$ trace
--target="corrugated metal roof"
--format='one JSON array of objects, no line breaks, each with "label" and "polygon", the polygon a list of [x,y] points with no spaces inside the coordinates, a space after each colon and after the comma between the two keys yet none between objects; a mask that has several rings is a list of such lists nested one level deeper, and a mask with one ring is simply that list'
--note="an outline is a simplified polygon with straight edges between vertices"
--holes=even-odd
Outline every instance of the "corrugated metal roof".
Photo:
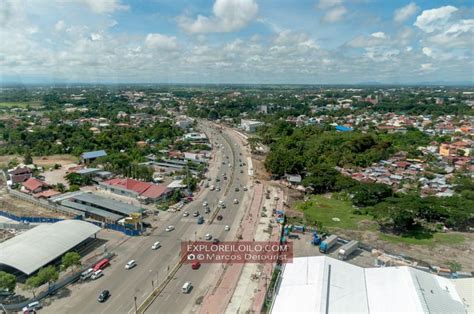
[{"label": "corrugated metal roof", "polygon": [[102,157],[107,156],[107,153],[103,150],[99,150],[97,151],[85,152],[81,154],[81,157],[84,159],[88,159]]},{"label": "corrugated metal roof", "polygon": [[142,212],[141,208],[130,204],[128,204],[111,199],[100,196],[95,194],[89,193],[85,193],[72,197],[79,201],[88,203],[93,204],[111,211],[118,212],[122,214],[127,216],[133,213]]},{"label": "corrugated metal roof", "polygon": [[65,220],[51,224],[42,224],[8,240],[0,244],[0,264],[4,264],[19,270],[28,275],[33,273],[40,268],[54,260],[99,231],[101,229],[93,224],[78,220]]},{"label": "corrugated metal roof", "polygon": [[70,201],[66,200],[61,202],[61,205],[74,209],[78,210],[82,212],[94,214],[102,217],[108,220],[114,221],[114,222],[119,220],[123,218],[124,216],[112,213],[108,211],[82,204],[77,203]]}]

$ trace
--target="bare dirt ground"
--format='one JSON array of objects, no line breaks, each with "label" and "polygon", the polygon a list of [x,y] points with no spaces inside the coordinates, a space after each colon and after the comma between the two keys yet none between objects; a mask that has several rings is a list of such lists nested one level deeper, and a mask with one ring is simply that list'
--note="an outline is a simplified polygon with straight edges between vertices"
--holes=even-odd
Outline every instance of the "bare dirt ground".
[{"label": "bare dirt ground", "polygon": [[[64,166],[68,164],[75,163],[78,161],[77,157],[70,155],[65,154],[63,155],[55,155],[47,156],[33,157],[33,162],[39,166],[43,167],[47,167],[54,166],[54,164],[60,164]],[[20,162],[22,162],[23,158],[22,156],[14,155],[5,155],[0,157],[0,165],[7,165],[9,161],[15,158]]]}]

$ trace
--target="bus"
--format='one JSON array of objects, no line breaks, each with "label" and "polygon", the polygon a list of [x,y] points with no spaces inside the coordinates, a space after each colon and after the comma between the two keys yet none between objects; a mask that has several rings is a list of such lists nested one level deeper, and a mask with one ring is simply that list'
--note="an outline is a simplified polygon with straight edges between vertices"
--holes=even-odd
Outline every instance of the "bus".
[{"label": "bus", "polygon": [[93,270],[94,272],[98,270],[102,269],[108,266],[109,264],[109,260],[106,258],[103,259],[96,264],[93,268]]}]

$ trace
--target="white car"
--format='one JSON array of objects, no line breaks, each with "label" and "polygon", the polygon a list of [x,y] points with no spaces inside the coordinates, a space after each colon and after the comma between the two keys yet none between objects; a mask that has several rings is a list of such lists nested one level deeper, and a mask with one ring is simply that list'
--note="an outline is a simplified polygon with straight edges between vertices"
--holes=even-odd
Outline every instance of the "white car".
[{"label": "white car", "polygon": [[152,249],[155,250],[161,247],[161,245],[159,241],[155,242],[152,246]]},{"label": "white car", "polygon": [[226,225],[224,229],[225,231],[229,231],[230,230],[230,226],[228,225]]},{"label": "white car", "polygon": [[96,271],[91,275],[91,279],[94,280],[95,280],[101,277],[102,275],[103,277],[103,273],[102,270],[98,270]]},{"label": "white car", "polygon": [[206,234],[205,237],[206,240],[211,240],[212,239],[212,235],[210,234]]},{"label": "white car", "polygon": [[189,212],[185,211],[183,214],[183,217],[188,217],[189,216]]},{"label": "white car", "polygon": [[246,191],[249,189],[246,187],[244,187],[243,190]]},{"label": "white car", "polygon": [[203,207],[207,207],[208,206],[208,202],[206,201],[204,202],[203,203]]},{"label": "white car", "polygon": [[131,260],[125,265],[125,269],[129,270],[130,269],[131,269],[137,265],[135,261],[136,260]]},{"label": "white car", "polygon": [[210,186],[210,191],[213,191],[215,188],[215,186],[213,185]]},{"label": "white car", "polygon": [[233,202],[235,204],[239,204],[239,201],[236,199],[234,199]]},{"label": "white car", "polygon": [[221,191],[221,188],[220,187],[216,187],[216,191]]},{"label": "white car", "polygon": [[176,228],[172,225],[168,226],[165,230],[167,232],[169,232],[175,229]]}]

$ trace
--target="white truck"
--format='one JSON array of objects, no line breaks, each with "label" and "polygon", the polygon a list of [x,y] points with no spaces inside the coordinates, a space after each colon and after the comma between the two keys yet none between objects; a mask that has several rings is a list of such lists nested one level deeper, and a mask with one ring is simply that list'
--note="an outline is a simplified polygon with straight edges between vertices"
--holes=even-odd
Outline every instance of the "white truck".
[{"label": "white truck", "polygon": [[338,252],[338,258],[341,260],[345,260],[351,254],[356,250],[357,250],[359,246],[359,242],[355,240],[352,240],[341,247]]}]

